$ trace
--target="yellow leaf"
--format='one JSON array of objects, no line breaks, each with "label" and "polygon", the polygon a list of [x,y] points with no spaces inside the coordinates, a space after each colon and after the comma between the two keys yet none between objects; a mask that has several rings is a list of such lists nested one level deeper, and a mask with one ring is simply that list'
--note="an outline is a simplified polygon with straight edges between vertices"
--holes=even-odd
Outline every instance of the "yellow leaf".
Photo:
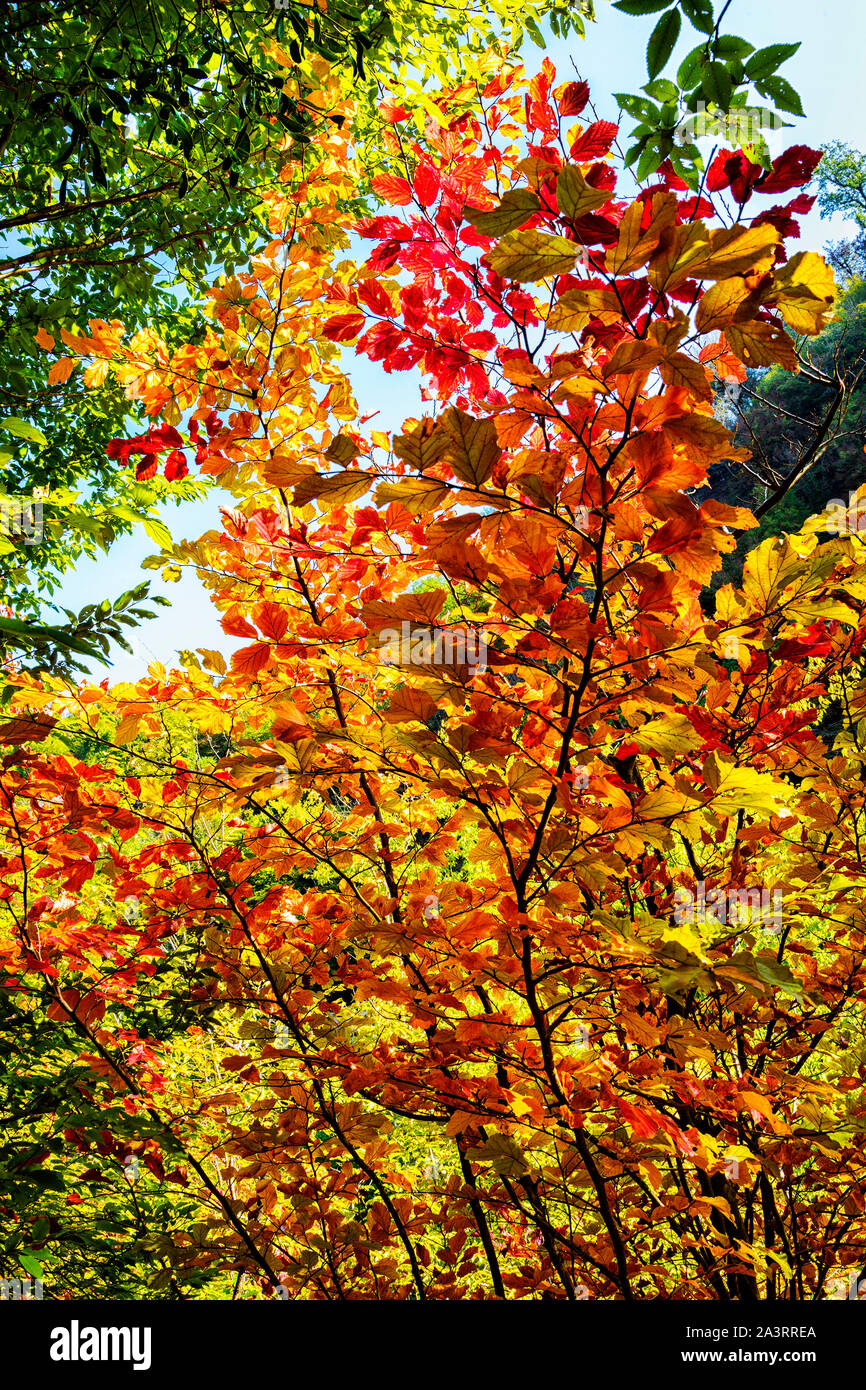
[{"label": "yellow leaf", "polygon": [[780,365],[789,370],[798,370],[798,362],[792,342],[780,325],[760,320],[754,320],[745,324],[728,326],[724,332],[731,351],[748,367]]},{"label": "yellow leaf", "polygon": [[749,767],[729,765],[714,753],[713,757],[719,780],[710,805],[723,814],[731,814],[739,810],[775,814],[788,802],[794,790],[789,784],[775,781],[772,776]]},{"label": "yellow leaf", "polygon": [[795,332],[814,336],[823,330],[831,315],[836,293],[835,279],[831,267],[817,253],[806,251],[796,255],[776,272],[773,302],[777,303],[786,321]]},{"label": "yellow leaf", "polygon": [[676,196],[671,193],[660,193],[653,198],[651,220],[647,230],[641,230],[645,209],[645,202],[635,202],[629,207],[620,223],[617,247],[607,252],[606,265],[609,272],[614,275],[628,274],[641,266],[647,261],[658,244],[664,229],[674,222],[677,210]]},{"label": "yellow leaf", "polygon": [[510,1136],[501,1134],[494,1134],[487,1139],[484,1144],[467,1151],[467,1158],[476,1161],[492,1163],[494,1170],[499,1176],[521,1178],[529,1169],[529,1164],[516,1140]]},{"label": "yellow leaf", "polygon": [[560,213],[570,219],[579,218],[609,202],[613,196],[613,190],[596,189],[590,185],[577,165],[567,164],[560,171],[556,186],[557,204]]},{"label": "yellow leaf", "polygon": [[118,724],[115,734],[116,741],[121,744],[128,744],[135,738],[144,719],[151,711],[151,705],[146,702],[137,702],[127,706]]},{"label": "yellow leaf", "polygon": [[444,504],[450,490],[448,484],[434,479],[420,478],[403,480],[393,483],[381,483],[376,492],[376,504],[380,506],[392,502],[396,502],[404,506],[412,515],[419,516],[435,510]]},{"label": "yellow leaf", "polygon": [[752,274],[771,267],[779,235],[777,229],[768,222],[754,227],[744,228],[738,225],[731,228],[715,228],[710,233],[708,253],[698,256],[689,266],[689,275],[716,281],[747,273]]},{"label": "yellow leaf", "polygon": [[441,459],[449,447],[449,439],[432,419],[426,418],[406,433],[395,436],[393,443],[394,453],[411,467],[420,472],[433,465]]},{"label": "yellow leaf", "polygon": [[226,673],[227,668],[223,656],[217,651],[209,649],[196,649],[198,653],[204,660],[205,667],[221,675]]},{"label": "yellow leaf", "polygon": [[351,502],[362,496],[370,490],[372,479],[368,474],[355,470],[346,470],[333,475],[311,474],[295,486],[292,502],[295,507],[303,507],[313,500],[324,501],[329,505],[339,505]]},{"label": "yellow leaf", "polygon": [[361,610],[361,617],[371,630],[376,630],[406,621],[429,625],[435,622],[446,600],[446,590],[436,589],[403,595],[394,601],[380,600],[371,600],[364,604]]},{"label": "yellow leaf", "polygon": [[737,529],[749,529],[759,525],[752,512],[745,508],[732,506],[714,499],[709,499],[700,506],[700,514],[702,519],[715,526],[725,526]]},{"label": "yellow leaf", "polygon": [[659,787],[642,797],[639,806],[641,818],[645,820],[658,819],[665,819],[682,814],[686,809],[694,809],[695,803],[683,794],[670,787]]},{"label": "yellow leaf", "polygon": [[410,686],[404,686],[391,697],[389,708],[383,712],[383,718],[389,723],[403,723],[415,720],[426,724],[436,712],[436,704],[426,693]]},{"label": "yellow leaf", "polygon": [[461,480],[476,486],[484,482],[501,456],[494,420],[490,418],[478,419],[456,408],[449,408],[441,416],[441,425],[450,438],[445,460]]},{"label": "yellow leaf", "polygon": [[670,229],[662,253],[653,259],[648,277],[656,289],[672,290],[690,277],[715,280],[722,280],[748,273],[760,273],[771,268],[778,239],[778,231],[768,223],[751,228],[744,228],[738,225],[731,228],[718,228],[709,232],[701,222]]},{"label": "yellow leaf", "polygon": [[738,1100],[741,1104],[741,1108],[747,1108],[758,1112],[765,1117],[769,1119],[773,1118],[773,1110],[771,1105],[767,1098],[753,1091],[744,1091],[739,1094]]},{"label": "yellow leaf", "polygon": [[535,213],[541,208],[541,202],[537,195],[528,189],[512,189],[505,193],[497,206],[489,210],[482,210],[468,205],[465,210],[466,219],[484,236],[497,237],[520,227]]},{"label": "yellow leaf", "polygon": [[664,355],[662,349],[654,344],[639,340],[630,340],[622,343],[618,346],[604,370],[604,378],[623,373],[635,373],[649,371],[661,362]]},{"label": "yellow leaf", "polygon": [[734,323],[743,318],[752,318],[759,301],[754,291],[750,289],[743,278],[734,277],[710,286],[702,296],[697,309],[696,326],[701,333],[707,333]]},{"label": "yellow leaf", "polygon": [[642,752],[652,752],[664,758],[671,758],[701,746],[703,739],[696,731],[688,717],[684,715],[672,715],[649,720],[632,734],[631,739]]},{"label": "yellow leaf", "polygon": [[263,480],[268,486],[276,488],[287,488],[296,486],[303,478],[312,476],[308,465],[300,463],[297,459],[275,453],[270,460],[266,460],[261,466],[261,475]]},{"label": "yellow leaf", "polygon": [[568,273],[573,269],[576,260],[578,248],[575,244],[560,236],[547,234],[529,229],[510,233],[482,259],[493,271],[507,280],[525,282],[542,280],[547,277]]},{"label": "yellow leaf", "polygon": [[806,571],[806,565],[790,547],[775,537],[770,536],[749,553],[746,560],[741,588],[743,597],[755,612],[763,614],[772,610],[784,590],[795,583]]}]

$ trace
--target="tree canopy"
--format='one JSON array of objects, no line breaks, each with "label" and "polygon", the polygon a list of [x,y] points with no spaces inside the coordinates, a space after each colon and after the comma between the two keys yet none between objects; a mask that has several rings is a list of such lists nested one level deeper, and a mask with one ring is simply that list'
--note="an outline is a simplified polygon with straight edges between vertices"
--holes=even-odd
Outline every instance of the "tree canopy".
[{"label": "tree canopy", "polygon": [[[834,328],[834,276],[819,255],[785,246],[819,153],[798,146],[766,165],[729,148],[694,191],[669,160],[636,192],[616,150],[617,126],[593,118],[588,87],[545,62],[532,74],[494,51],[431,95],[423,119],[392,91],[371,111],[352,101],[338,63],[315,58],[308,101],[329,114],[262,193],[267,243],[209,287],[205,323],[190,334],[98,318],[40,350],[90,389],[122,391],[142,418],[108,445],[113,462],[142,485],[181,486],[193,470],[233,494],[220,531],[163,548],[157,563],[169,578],[192,566],[210,590],[235,654],[199,649],[128,684],[19,675],[0,732],[3,1024],[13,1049],[4,1084],[9,1265],[67,1283],[86,1265],[109,1297],[289,1296],[300,1299],[816,1299],[864,1263],[863,1114],[863,540],[856,530],[828,538],[818,523],[760,543],[708,609],[705,592],[756,515],[703,494],[713,468],[750,459],[714,409],[720,383],[741,386],[757,368],[793,374]],[[359,411],[350,366],[360,356],[424,378],[425,412],[391,433]],[[353,123],[382,153],[371,171]]]}]

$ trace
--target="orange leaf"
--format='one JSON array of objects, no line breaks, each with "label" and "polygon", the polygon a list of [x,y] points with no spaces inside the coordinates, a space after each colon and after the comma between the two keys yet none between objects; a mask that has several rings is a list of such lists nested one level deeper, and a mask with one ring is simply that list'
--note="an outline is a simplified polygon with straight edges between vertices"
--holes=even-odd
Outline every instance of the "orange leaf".
[{"label": "orange leaf", "polygon": [[49,734],[57,721],[52,717],[42,714],[25,714],[0,725],[0,742],[10,744],[20,744],[26,742],[38,742],[44,740]]},{"label": "orange leaf", "polygon": [[61,384],[68,380],[76,364],[76,359],[71,357],[62,357],[53,363],[48,374],[48,385]]},{"label": "orange leaf", "polygon": [[232,654],[231,663],[232,670],[242,674],[255,676],[267,665],[271,655],[271,647],[269,643],[263,642],[256,642],[239,650]]},{"label": "orange leaf", "polygon": [[405,685],[392,696],[389,708],[383,712],[383,717],[387,722],[400,723],[416,720],[425,724],[436,713],[436,706],[431,698],[424,692]]}]

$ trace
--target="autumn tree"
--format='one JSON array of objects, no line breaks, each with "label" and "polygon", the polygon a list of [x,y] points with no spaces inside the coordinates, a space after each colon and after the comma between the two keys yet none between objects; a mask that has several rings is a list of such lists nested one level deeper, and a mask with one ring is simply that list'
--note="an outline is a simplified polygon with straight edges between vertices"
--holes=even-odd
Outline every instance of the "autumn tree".
[{"label": "autumn tree", "polygon": [[[193,564],[211,589],[226,633],[245,641],[230,662],[205,649],[132,685],[21,681],[0,739],[5,993],[34,1029],[56,1019],[87,1111],[31,1157],[95,1215],[97,1153],[149,1156],[149,1210],[173,1186],[197,1219],[142,1216],[136,1240],[160,1261],[154,1295],[230,1278],[233,1290],[315,1299],[816,1299],[864,1265],[862,1134],[864,598],[860,536],[767,538],[708,614],[700,597],[753,514],[697,496],[713,465],[738,453],[713,411],[714,384],[770,362],[796,373],[798,348],[831,321],[833,278],[818,255],[785,252],[788,208],[728,217],[721,194],[742,176],[736,159],[698,194],[666,162],[637,197],[617,191],[616,126],[586,119],[589,91],[544,65],[533,78],[501,64],[438,95],[439,116],[419,131],[399,101],[382,106],[390,169],[373,184],[383,206],[358,222],[348,210],[358,177],[345,128],[332,127],[268,194],[270,243],[248,270],[215,285],[205,339],[177,347],[97,320],[68,347],[127,387],[152,422],[113,447],[119,465],[169,477],[195,466],[235,494],[221,531],[163,553],[168,574]],[[424,375],[428,412],[392,436],[360,418],[343,365],[352,354]],[[8,1199],[15,1254],[63,1269],[65,1227],[35,1229],[33,1201]],[[796,190],[815,165],[804,150],[777,159],[755,197]],[[831,695],[847,714],[833,738],[820,725]]]}]

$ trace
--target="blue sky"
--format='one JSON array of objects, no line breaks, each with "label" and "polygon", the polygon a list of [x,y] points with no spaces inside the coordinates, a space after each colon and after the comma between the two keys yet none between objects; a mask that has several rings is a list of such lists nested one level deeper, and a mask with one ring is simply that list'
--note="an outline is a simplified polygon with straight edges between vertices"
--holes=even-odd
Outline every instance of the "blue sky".
[{"label": "blue sky", "polygon": [[[725,32],[742,35],[757,47],[802,40],[802,47],[782,70],[801,95],[805,116],[769,138],[773,152],[795,142],[819,148],[829,139],[840,139],[866,151],[866,113],[864,61],[866,50],[866,9],[856,0],[734,0],[725,20]],[[188,571],[177,584],[163,584],[157,571],[141,571],[141,561],[155,550],[152,542],[140,531],[119,541],[107,556],[80,564],[66,579],[56,600],[74,610],[95,599],[119,594],[147,576],[154,592],[163,592],[173,605],[137,631],[133,657],[118,651],[108,677],[113,681],[136,679],[154,659],[172,665],[179,648],[213,647],[228,652],[237,644],[223,635],[218,616],[200,582]],[[655,20],[629,18],[612,9],[607,0],[597,0],[600,21],[587,27],[587,40],[551,41],[548,50],[561,79],[573,74],[574,66],[589,83],[601,118],[617,119],[613,91],[638,91],[645,79],[645,47]],[[362,361],[352,366],[352,380],[363,412],[379,410],[378,427],[389,429],[400,425],[406,416],[418,413],[418,386],[408,374],[388,375],[376,364]],[[193,538],[219,525],[219,505],[231,506],[231,499],[215,492],[202,502],[163,508],[162,515],[176,539]],[[802,245],[816,250],[849,231],[843,219],[821,220],[816,210],[802,220]],[[699,36],[685,24],[678,52],[680,58],[698,42]],[[530,43],[523,52],[529,70],[539,65],[544,54]]]}]

